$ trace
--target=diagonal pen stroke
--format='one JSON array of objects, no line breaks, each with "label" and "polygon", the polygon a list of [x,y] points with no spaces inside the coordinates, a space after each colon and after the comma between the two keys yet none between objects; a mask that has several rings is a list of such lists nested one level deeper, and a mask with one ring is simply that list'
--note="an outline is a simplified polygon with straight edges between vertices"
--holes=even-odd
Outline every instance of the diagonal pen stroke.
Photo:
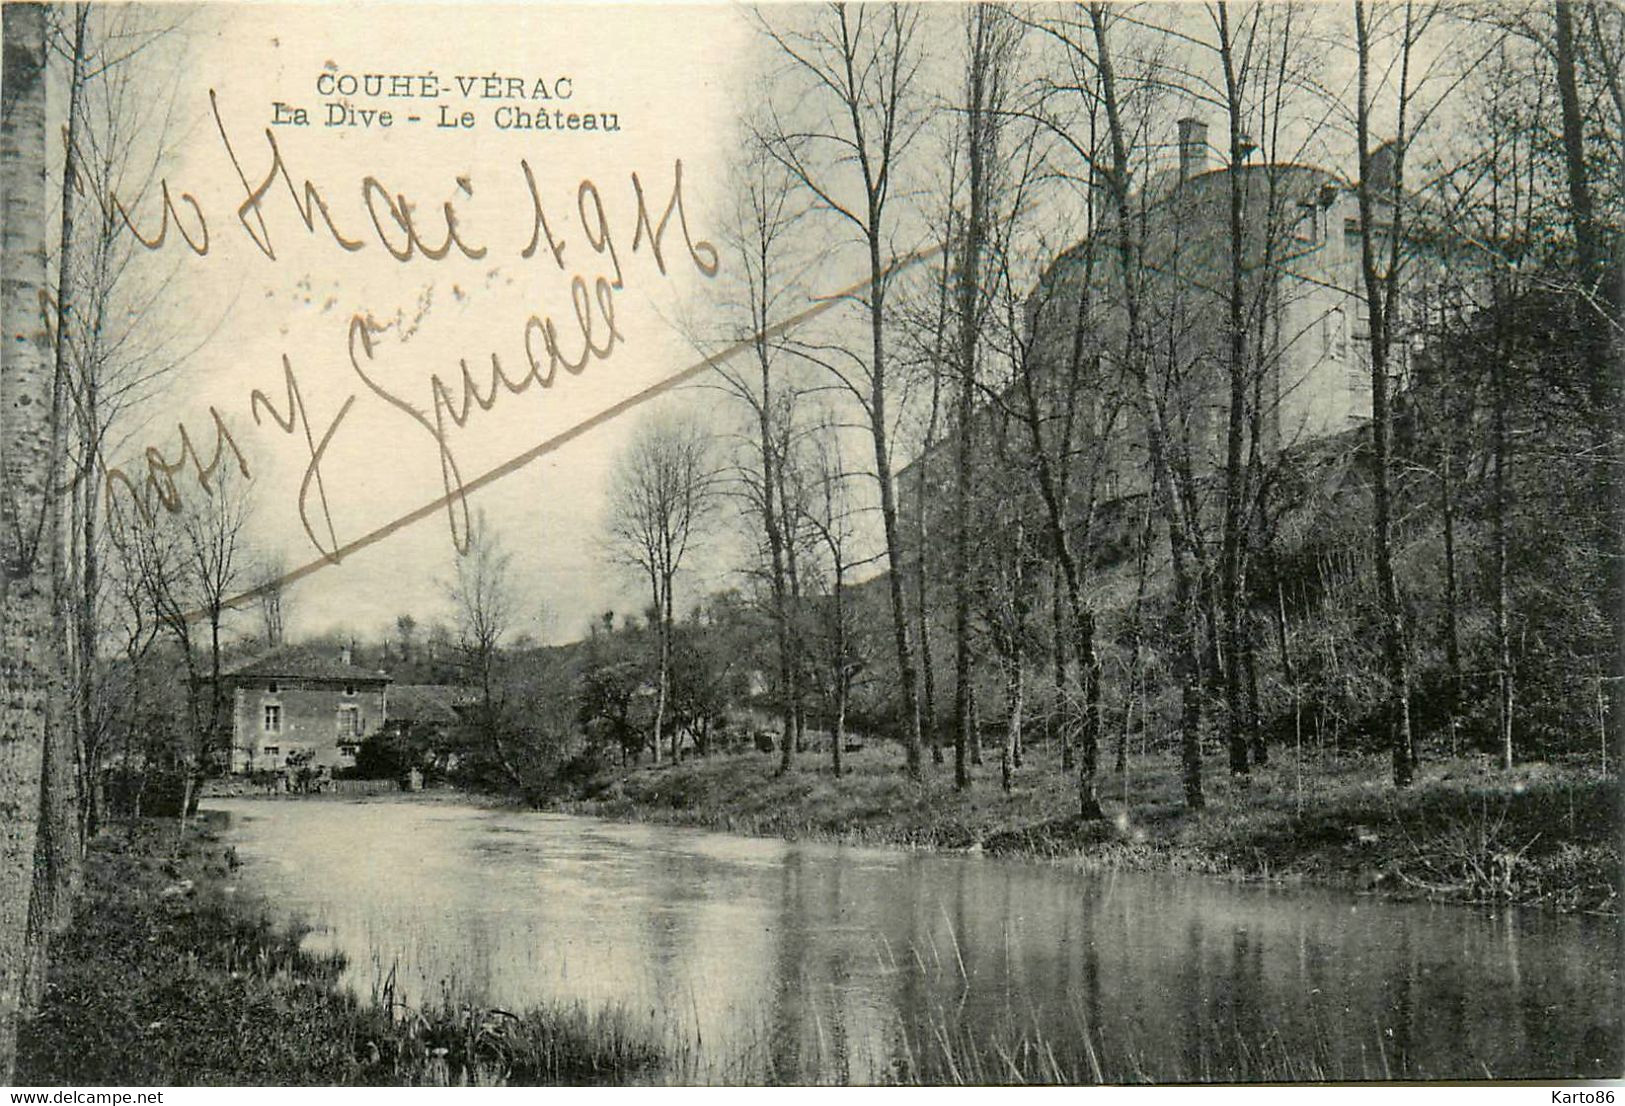
[{"label": "diagonal pen stroke", "polygon": [[[226,599],[221,606],[235,609],[269,591],[291,584],[442,510],[456,498],[490,485],[598,427],[752,348],[759,341],[775,338],[819,316],[846,299],[944,251],[941,243],[898,256],[876,277],[867,278],[816,299],[812,305],[654,383],[463,483],[457,491],[447,492],[323,556],[299,566],[275,580],[264,583]],[[207,613],[201,609],[187,613],[187,621],[199,621]]]}]

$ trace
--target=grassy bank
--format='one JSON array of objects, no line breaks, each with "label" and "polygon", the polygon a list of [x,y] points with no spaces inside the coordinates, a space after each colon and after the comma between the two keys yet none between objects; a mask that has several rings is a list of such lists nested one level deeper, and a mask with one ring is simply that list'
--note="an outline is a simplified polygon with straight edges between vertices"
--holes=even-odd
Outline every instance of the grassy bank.
[{"label": "grassy bank", "polygon": [[1452,758],[1423,764],[1414,787],[1398,792],[1387,782],[1386,758],[1278,751],[1273,763],[1240,780],[1230,777],[1219,758],[1210,758],[1205,777],[1207,809],[1193,813],[1185,808],[1173,757],[1133,757],[1127,773],[1102,772],[1099,783],[1109,820],[1084,824],[1076,818],[1075,780],[1062,773],[1048,749],[1030,753],[1009,795],[1000,790],[996,754],[991,753],[970,791],[954,789],[951,768],[928,764],[922,783],[905,779],[898,749],[872,747],[847,758],[847,773],[837,780],[824,758],[806,754],[792,773],[777,775],[777,756],[750,752],[619,771],[594,781],[589,798],[559,804],[560,810],[608,817],[700,826],[760,835],[941,848],[971,848],[1063,858],[1088,866],[1142,870],[1186,870],[1246,879],[1299,880],[1405,897],[1523,903],[1557,909],[1618,912],[1620,884],[1618,778],[1581,765],[1528,764],[1505,773],[1481,758]]},{"label": "grassy bank", "polygon": [[446,1002],[434,1009],[404,1010],[389,1001],[362,1004],[338,984],[343,961],[302,952],[299,934],[277,924],[237,881],[235,856],[203,825],[178,836],[174,821],[150,821],[110,828],[98,838],[87,861],[86,884],[72,927],[52,943],[46,994],[37,1013],[21,1031],[18,1085],[395,1085],[599,1083],[624,1081],[656,1066],[661,1055],[614,1011],[593,1013],[574,1007],[509,1012]]}]

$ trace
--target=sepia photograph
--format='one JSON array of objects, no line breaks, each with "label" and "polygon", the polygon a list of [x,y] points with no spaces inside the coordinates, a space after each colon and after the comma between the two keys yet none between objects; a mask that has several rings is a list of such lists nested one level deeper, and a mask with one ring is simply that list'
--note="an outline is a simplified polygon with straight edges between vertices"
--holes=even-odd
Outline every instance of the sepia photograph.
[{"label": "sepia photograph", "polygon": [[1625,1074],[1620,769],[1625,753],[1625,6],[1615,0],[1120,0],[900,3],[2,2],[0,82],[0,1078],[15,1103],[158,1105],[176,1088],[561,1088],[1135,1086],[1530,1085],[1531,1102],[1610,1103]]}]

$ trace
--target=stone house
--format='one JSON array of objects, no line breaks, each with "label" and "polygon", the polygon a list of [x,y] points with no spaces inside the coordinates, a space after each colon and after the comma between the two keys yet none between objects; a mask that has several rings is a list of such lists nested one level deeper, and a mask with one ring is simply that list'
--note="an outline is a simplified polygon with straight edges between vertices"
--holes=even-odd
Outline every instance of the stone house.
[{"label": "stone house", "polygon": [[282,770],[294,754],[311,753],[310,765],[332,769],[353,766],[361,742],[384,727],[389,675],[352,664],[348,648],[330,656],[310,649],[286,648],[230,671],[225,678],[231,697],[232,740],[231,765],[233,773]]}]

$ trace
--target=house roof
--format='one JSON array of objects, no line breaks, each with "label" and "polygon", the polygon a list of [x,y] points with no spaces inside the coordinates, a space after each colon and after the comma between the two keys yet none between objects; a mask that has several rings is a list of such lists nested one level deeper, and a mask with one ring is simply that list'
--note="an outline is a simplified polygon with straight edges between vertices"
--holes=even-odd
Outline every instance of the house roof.
[{"label": "house roof", "polygon": [[307,647],[291,647],[278,650],[238,667],[227,673],[227,677],[235,680],[277,678],[326,681],[339,683],[380,684],[389,682],[391,678],[386,673],[352,664],[327,650],[319,650]]},{"label": "house roof", "polygon": [[451,723],[457,720],[456,708],[471,699],[473,694],[470,689],[453,685],[421,684],[403,684],[390,687],[386,708],[388,721],[425,724]]}]

